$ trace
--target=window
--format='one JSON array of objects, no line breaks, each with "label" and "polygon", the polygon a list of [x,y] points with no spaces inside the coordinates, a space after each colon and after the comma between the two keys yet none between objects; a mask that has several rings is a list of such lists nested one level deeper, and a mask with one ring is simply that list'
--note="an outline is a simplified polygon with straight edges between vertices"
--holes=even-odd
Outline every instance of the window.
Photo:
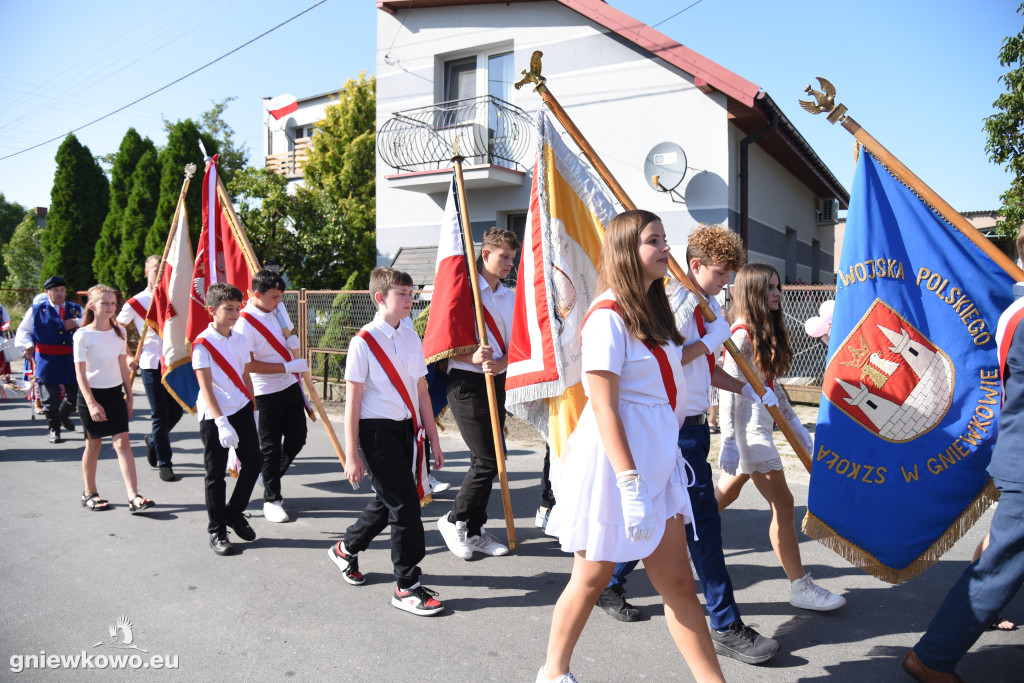
[{"label": "window", "polygon": [[444,61],[442,71],[444,80],[434,118],[436,129],[460,129],[449,131],[448,136],[458,135],[462,141],[463,149],[468,162],[472,164],[491,163],[507,166],[513,165],[510,143],[513,133],[506,121],[497,100],[507,102],[512,98],[513,70],[513,53],[507,44],[501,49],[491,46],[469,56],[462,56]]},{"label": "window", "polygon": [[458,100],[476,97],[476,55],[451,61],[445,63],[445,78],[444,101],[451,102]]},{"label": "window", "polygon": [[[521,245],[523,244],[525,235],[527,213],[510,213],[506,215],[505,228],[515,233]],[[505,281],[511,283],[515,283],[518,277],[518,272],[522,255],[522,245],[516,255],[511,271]]]}]

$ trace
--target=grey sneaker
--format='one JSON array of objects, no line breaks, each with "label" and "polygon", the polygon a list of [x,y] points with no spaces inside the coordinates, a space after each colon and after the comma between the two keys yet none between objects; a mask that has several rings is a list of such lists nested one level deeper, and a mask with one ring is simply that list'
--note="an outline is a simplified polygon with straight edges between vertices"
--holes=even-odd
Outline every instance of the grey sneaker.
[{"label": "grey sneaker", "polygon": [[561,675],[552,680],[547,678],[544,672],[544,667],[542,666],[539,671],[536,679],[536,683],[578,683],[578,681],[571,672],[571,671]]},{"label": "grey sneaker", "polygon": [[777,654],[780,648],[779,644],[776,640],[764,637],[759,634],[751,627],[744,625],[742,621],[736,621],[723,632],[712,629],[711,634],[715,650],[717,654],[735,659],[748,664],[760,664],[766,662]]},{"label": "grey sneaker", "polygon": [[789,604],[799,608],[820,611],[829,611],[834,610],[845,605],[846,601],[842,596],[836,595],[814,583],[809,572],[803,577],[791,583]]},{"label": "grey sneaker", "polygon": [[480,535],[470,536],[467,540],[467,545],[475,552],[480,552],[487,555],[494,556],[502,556],[509,553],[509,548],[500,542],[486,531],[482,529]]}]

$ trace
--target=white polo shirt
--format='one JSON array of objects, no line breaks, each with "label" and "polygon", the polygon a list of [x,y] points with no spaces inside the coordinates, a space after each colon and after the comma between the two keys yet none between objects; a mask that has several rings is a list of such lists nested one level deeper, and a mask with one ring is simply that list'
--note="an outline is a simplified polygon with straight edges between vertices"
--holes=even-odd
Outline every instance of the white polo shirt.
[{"label": "white polo shirt", "polygon": [[[711,370],[706,355],[702,354],[682,367],[687,389],[686,416],[698,415],[710,409]],[[668,293],[670,305],[676,317],[676,324],[685,340],[684,346],[699,341],[701,337],[696,317],[700,314],[696,306],[689,312],[696,302],[696,296],[684,287],[678,285]],[[709,296],[708,303],[716,317],[715,321],[705,325],[705,331],[721,326],[729,327],[717,298]]]},{"label": "white polo shirt", "polygon": [[[251,315],[266,328],[289,353],[288,358],[282,358],[280,354],[260,331],[242,317],[238,318],[233,330],[248,339],[255,360],[271,363],[283,363],[292,359],[290,352],[285,345],[285,340],[281,322],[278,317],[279,312],[285,328],[291,329],[292,325],[284,305],[280,303],[276,311],[266,312],[262,310],[254,303],[250,302],[242,311]],[[298,382],[294,373],[264,373],[250,372],[254,393],[258,395],[266,395],[279,392]]]},{"label": "white polo shirt", "polygon": [[[506,351],[510,342],[510,337],[514,312],[514,305],[515,291],[509,288],[499,281],[493,290],[482,275],[478,273],[478,278],[482,304],[490,313],[492,318],[502,337]],[[448,363],[448,369],[464,370],[481,374],[483,373],[482,367],[471,363],[450,359]],[[489,325],[484,324],[487,329],[487,342],[493,351],[493,360],[498,360],[505,355],[497,341]]]},{"label": "white polo shirt", "polygon": [[[139,361],[139,369],[152,370],[159,369],[162,352],[162,339],[156,331],[150,329],[146,335]],[[137,332],[141,335],[145,326],[145,320],[127,300],[115,320],[125,326],[134,322]],[[142,309],[148,310],[153,294],[147,288],[132,297]]]},{"label": "white polo shirt", "polygon": [[[192,345],[192,365],[194,369],[211,368],[213,384],[212,391],[223,416],[231,416],[247,404],[249,400],[202,346]],[[241,334],[233,333],[226,337],[218,333],[211,324],[196,337],[210,340],[243,381],[244,366],[249,362],[251,350],[247,338]],[[200,391],[197,400],[197,416],[199,420],[214,419]]]},{"label": "white polo shirt", "polygon": [[[361,419],[386,419],[399,421],[408,419],[412,416],[403,399],[365,341],[356,336],[350,341],[346,363],[345,380],[364,384],[359,415]],[[404,383],[414,406],[418,404],[417,386],[419,378],[425,376],[427,371],[422,349],[422,343],[409,318],[404,318],[396,329],[391,327],[378,312],[373,320],[361,329],[372,333],[382,348],[388,355]]]}]

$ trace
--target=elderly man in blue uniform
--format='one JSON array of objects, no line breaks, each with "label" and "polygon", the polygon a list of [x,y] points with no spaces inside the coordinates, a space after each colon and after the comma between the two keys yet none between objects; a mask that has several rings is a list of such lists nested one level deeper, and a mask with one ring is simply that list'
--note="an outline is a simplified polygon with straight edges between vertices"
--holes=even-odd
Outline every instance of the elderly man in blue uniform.
[{"label": "elderly man in blue uniform", "polygon": [[[74,412],[78,393],[78,389],[73,359],[73,334],[80,324],[83,311],[80,305],[66,301],[66,282],[61,276],[52,276],[44,284],[46,299],[35,304],[22,320],[16,335],[16,345],[21,348],[26,359],[35,361],[35,377],[40,389],[41,399],[48,424],[50,443],[61,443],[61,428],[72,432],[74,428],[70,415]],[[61,388],[63,384],[65,396],[61,401]]]}]

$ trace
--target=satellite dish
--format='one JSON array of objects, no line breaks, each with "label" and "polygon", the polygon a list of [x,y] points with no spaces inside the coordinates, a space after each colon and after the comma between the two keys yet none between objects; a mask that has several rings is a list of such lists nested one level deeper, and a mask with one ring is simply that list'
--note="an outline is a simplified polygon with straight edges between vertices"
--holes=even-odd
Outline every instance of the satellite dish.
[{"label": "satellite dish", "polygon": [[674,190],[682,181],[687,171],[687,161],[686,154],[680,146],[671,142],[663,142],[653,147],[646,157],[644,167],[645,179],[649,186],[658,191],[667,192]]}]

